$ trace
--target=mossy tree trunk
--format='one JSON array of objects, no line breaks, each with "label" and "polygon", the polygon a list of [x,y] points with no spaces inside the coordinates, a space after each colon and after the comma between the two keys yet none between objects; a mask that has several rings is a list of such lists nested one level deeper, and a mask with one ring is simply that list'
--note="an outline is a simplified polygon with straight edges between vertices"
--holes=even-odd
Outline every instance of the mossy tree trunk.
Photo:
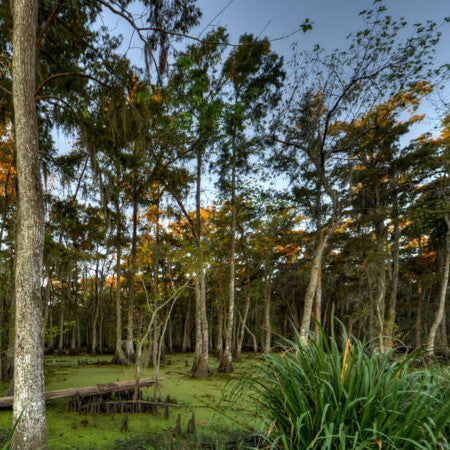
[{"label": "mossy tree trunk", "polygon": [[13,12],[13,93],[18,186],[18,220],[16,244],[15,287],[15,301],[16,309],[15,332],[14,395],[13,420],[17,425],[12,441],[12,449],[29,449],[46,448],[47,442],[44,388],[44,336],[41,291],[41,275],[43,256],[44,234],[44,204],[40,172],[38,128],[35,99],[36,55],[36,37],[38,0],[12,0]]}]

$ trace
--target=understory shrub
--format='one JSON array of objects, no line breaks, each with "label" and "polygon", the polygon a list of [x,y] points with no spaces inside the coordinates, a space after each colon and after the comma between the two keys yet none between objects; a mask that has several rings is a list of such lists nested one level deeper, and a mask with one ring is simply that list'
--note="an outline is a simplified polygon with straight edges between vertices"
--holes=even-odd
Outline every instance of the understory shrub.
[{"label": "understory shrub", "polygon": [[409,355],[400,357],[391,351],[381,353],[353,337],[348,336],[343,328],[343,337],[338,340],[335,336],[327,337],[322,329],[317,337],[311,335],[308,346],[302,345],[299,340],[285,342],[282,354],[269,355],[248,374],[240,384],[240,388],[248,388],[248,395],[266,421],[265,439],[271,448],[298,449],[318,448],[323,449],[426,449],[449,448],[446,435],[449,430],[450,403],[449,396],[449,376],[440,371],[411,369],[410,364],[413,358]]}]

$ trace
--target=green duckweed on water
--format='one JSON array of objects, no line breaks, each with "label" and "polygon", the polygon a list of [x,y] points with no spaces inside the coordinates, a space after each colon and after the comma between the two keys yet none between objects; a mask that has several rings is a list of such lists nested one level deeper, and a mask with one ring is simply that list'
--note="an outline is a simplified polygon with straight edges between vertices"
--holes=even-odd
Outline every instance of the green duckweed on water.
[{"label": "green duckweed on water", "polygon": [[[176,354],[167,356],[161,367],[160,376],[164,378],[155,397],[166,398],[168,394],[181,408],[170,408],[170,418],[165,418],[161,408],[155,416],[149,413],[128,414],[128,431],[120,431],[124,414],[105,414],[91,415],[66,411],[66,400],[55,400],[47,403],[47,414],[49,449],[86,449],[119,448],[154,449],[175,448],[239,448],[241,440],[248,439],[248,433],[242,430],[250,425],[256,427],[258,422],[245,398],[231,399],[228,387],[228,382],[239,377],[240,373],[251,366],[253,358],[244,357],[242,362],[235,364],[235,373],[229,377],[214,372],[216,362],[215,358],[211,358],[210,363],[213,370],[209,379],[193,379],[190,375],[192,355]],[[111,360],[111,356],[47,356],[46,361],[46,390],[50,390],[99,384],[134,379],[134,366],[118,366],[105,363]],[[12,411],[0,411],[0,426],[4,441],[11,427]],[[186,435],[187,424],[193,413],[195,414],[196,428],[195,435]],[[181,414],[181,436],[175,436],[173,432],[178,414]],[[144,369],[141,377],[154,377],[153,368]],[[144,397],[154,396],[154,387],[144,389]],[[2,393],[6,392],[9,383],[1,383]]]}]

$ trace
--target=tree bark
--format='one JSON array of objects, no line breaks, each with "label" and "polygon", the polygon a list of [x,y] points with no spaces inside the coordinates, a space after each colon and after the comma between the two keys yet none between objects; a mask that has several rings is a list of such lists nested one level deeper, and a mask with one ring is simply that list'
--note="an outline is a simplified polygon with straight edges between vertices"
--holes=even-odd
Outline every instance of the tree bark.
[{"label": "tree bark", "polygon": [[194,232],[198,252],[197,257],[195,284],[196,312],[196,316],[195,320],[196,328],[196,339],[194,357],[194,361],[192,369],[192,376],[195,378],[206,378],[209,374],[208,360],[209,354],[209,336],[208,323],[206,311],[206,289],[205,270],[203,258],[201,235],[202,235],[201,212],[201,191],[202,169],[202,150],[197,151],[197,169],[196,192],[196,220]]},{"label": "tree bark", "polygon": [[222,359],[223,355],[223,321],[224,323],[223,310],[224,306],[221,301],[219,304],[217,308],[217,326],[215,347],[215,351],[217,358]]},{"label": "tree bark", "polygon": [[99,284],[98,280],[99,270],[99,260],[98,257],[96,261],[95,276],[94,292],[95,308],[94,315],[92,325],[92,332],[91,351],[94,356],[97,352],[98,343],[97,338],[97,328],[99,313]]},{"label": "tree bark", "polygon": [[131,264],[129,276],[129,293],[128,316],[127,330],[126,351],[127,358],[130,360],[134,358],[134,352],[135,354],[134,345],[133,319],[135,296],[135,280],[137,256],[137,234],[138,212],[138,204],[135,193],[133,204],[133,219],[132,217],[133,225],[131,247]]},{"label": "tree bark", "polygon": [[305,295],[303,313],[300,328],[300,342],[304,345],[306,345],[308,341],[308,334],[310,327],[312,311],[317,284],[319,277],[320,268],[322,264],[322,258],[331,230],[327,230],[324,235],[320,234],[319,237],[319,241],[316,248],[312,264],[309,282],[307,288]]},{"label": "tree bark", "polygon": [[10,446],[14,449],[37,448],[47,448],[47,443],[44,386],[44,337],[41,292],[41,275],[43,256],[44,234],[44,203],[40,173],[38,127],[34,95],[35,91],[36,63],[36,37],[38,4],[37,0],[13,0],[13,91],[18,187],[18,220],[16,248],[15,287],[16,318],[15,323],[15,349],[13,422],[18,423]]},{"label": "tree bark", "polygon": [[[206,310],[206,296],[205,273],[202,262],[202,267],[197,272],[198,281],[196,278],[196,292],[197,294],[197,288],[199,297],[198,302],[198,313],[197,311],[200,329],[200,349],[192,371],[194,378],[206,378],[209,374],[208,358],[209,354],[209,339],[208,324]],[[197,348],[197,342],[196,344],[196,350]],[[197,287],[198,282],[198,288]]]},{"label": "tree bark", "polygon": [[320,327],[322,322],[321,320],[322,314],[321,309],[322,311],[322,269],[323,268],[319,267],[319,271],[315,295],[314,308],[314,316],[315,322],[314,326],[316,339],[318,338],[320,333]]},{"label": "tree bark", "polygon": [[115,301],[116,311],[116,326],[115,333],[116,331],[115,342],[115,353],[112,362],[115,364],[128,364],[123,348],[122,335],[122,316],[121,293],[121,263],[120,222],[119,216],[120,212],[118,202],[117,203],[117,209],[116,209],[118,217],[117,218],[117,254],[116,277],[116,297]]},{"label": "tree bark", "polygon": [[390,285],[389,300],[389,304],[385,328],[386,344],[386,348],[390,349],[394,347],[393,337],[395,325],[396,306],[399,274],[399,264],[400,242],[400,231],[397,207],[397,199],[395,196],[394,203],[394,234],[392,272],[392,276]]},{"label": "tree bark", "polygon": [[183,331],[182,348],[182,352],[185,353],[191,350],[191,302],[189,298],[188,301],[185,316]]},{"label": "tree bark", "polygon": [[266,275],[264,290],[264,307],[263,330],[263,339],[262,352],[265,354],[269,354],[271,350],[271,323],[270,314],[271,302],[272,280],[272,271],[269,271]]},{"label": "tree bark", "polygon": [[248,288],[245,300],[244,307],[244,311],[241,317],[241,326],[239,330],[236,347],[236,351],[235,360],[240,361],[242,357],[242,349],[245,333],[245,329],[247,321],[249,311],[250,307],[251,295],[251,287],[250,280],[248,280]]},{"label": "tree bark", "polygon": [[225,339],[224,350],[219,368],[219,372],[228,373],[233,373],[232,354],[232,337],[234,321],[235,289],[235,257],[236,235],[237,210],[236,201],[236,160],[234,138],[233,143],[231,187],[231,204],[230,257],[229,297],[228,310],[224,335]]},{"label": "tree bark", "polygon": [[445,260],[443,272],[443,276],[441,282],[439,301],[438,308],[427,339],[426,346],[426,351],[428,356],[433,357],[434,355],[436,334],[444,316],[447,289],[449,276],[450,262],[450,215],[446,213],[445,219],[447,226],[446,241]]}]

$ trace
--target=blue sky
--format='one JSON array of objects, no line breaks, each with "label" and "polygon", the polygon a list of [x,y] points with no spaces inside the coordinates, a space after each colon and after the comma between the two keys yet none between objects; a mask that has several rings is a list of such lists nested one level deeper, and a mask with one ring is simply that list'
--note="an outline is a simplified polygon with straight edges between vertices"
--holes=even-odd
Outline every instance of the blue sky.
[{"label": "blue sky", "polygon": [[[296,32],[307,17],[313,24],[313,29],[305,34],[301,31],[288,38],[272,42],[272,48],[284,57],[286,62],[293,57],[292,44],[298,43],[297,50],[311,50],[316,43],[329,50],[345,46],[346,36],[363,28],[364,24],[359,15],[360,10],[373,8],[373,0],[198,0],[198,6],[204,11],[200,25],[190,33],[195,37],[203,36],[210,27],[225,26],[230,34],[230,41],[237,42],[242,33],[252,33],[258,36],[274,39]],[[388,8],[388,13],[395,18],[405,17],[410,24],[431,20],[437,23],[442,36],[436,52],[436,65],[450,64],[450,24],[444,21],[444,17],[450,17],[450,0],[386,0],[382,3]],[[127,53],[134,64],[143,66],[143,55],[141,42],[132,37],[131,29],[111,14],[105,14],[102,22],[115,32],[123,33],[124,39],[124,46],[128,47],[131,39],[136,47]],[[428,131],[433,132],[445,107],[437,95],[433,95],[424,105],[420,112],[428,114],[426,120],[416,128],[416,135]],[[440,93],[443,100],[450,105],[450,88],[448,84]]]},{"label": "blue sky", "polygon": [[[200,25],[192,31],[192,35],[199,36],[207,31],[208,27],[225,26],[229,31],[232,42],[237,42],[241,33],[250,33],[271,39],[287,35],[299,29],[300,24],[307,18],[314,23],[313,30],[305,34],[300,32],[286,39],[279,40],[272,43],[273,49],[284,56],[286,62],[293,56],[291,45],[297,41],[299,50],[309,50],[317,43],[329,50],[345,45],[346,36],[350,33],[362,29],[364,25],[358,14],[362,9],[370,9],[373,4],[372,0],[198,0],[198,4],[204,13]],[[445,23],[444,18],[450,16],[450,0],[385,0],[383,3],[394,18],[405,17],[409,23],[423,22],[431,20],[437,23],[442,36],[437,48],[436,61],[438,65],[450,63],[450,23]],[[134,36],[130,27],[111,13],[106,12],[102,16],[100,24],[105,25],[111,30],[111,34],[120,33],[124,36],[124,48],[128,48],[131,42],[133,48],[127,52],[134,65],[143,66],[142,43]],[[433,130],[439,123],[438,118],[443,112],[442,102],[435,96],[432,101],[425,104],[421,110],[427,114],[427,119],[417,129],[416,134]],[[446,88],[441,93],[444,100],[450,104],[450,88],[448,82]],[[65,140],[55,137],[57,141]],[[436,110],[437,105],[441,110]]]},{"label": "blue sky", "polygon": [[[213,21],[213,25],[226,26],[235,38],[245,32],[265,35],[271,38],[277,37],[296,30],[306,17],[314,22],[313,30],[306,35],[300,33],[293,37],[273,44],[276,50],[288,56],[290,45],[293,41],[297,41],[307,48],[317,43],[330,48],[344,43],[346,37],[350,32],[359,30],[363,26],[358,14],[362,9],[371,9],[372,1],[365,0],[212,0],[199,0],[198,4],[203,11],[201,30],[224,8],[226,9]],[[388,0],[383,3],[393,17],[405,17],[410,23],[421,22],[429,19],[442,24],[444,17],[450,16],[450,0]],[[440,27],[444,35],[439,50],[440,59],[450,61],[450,25]]]}]

